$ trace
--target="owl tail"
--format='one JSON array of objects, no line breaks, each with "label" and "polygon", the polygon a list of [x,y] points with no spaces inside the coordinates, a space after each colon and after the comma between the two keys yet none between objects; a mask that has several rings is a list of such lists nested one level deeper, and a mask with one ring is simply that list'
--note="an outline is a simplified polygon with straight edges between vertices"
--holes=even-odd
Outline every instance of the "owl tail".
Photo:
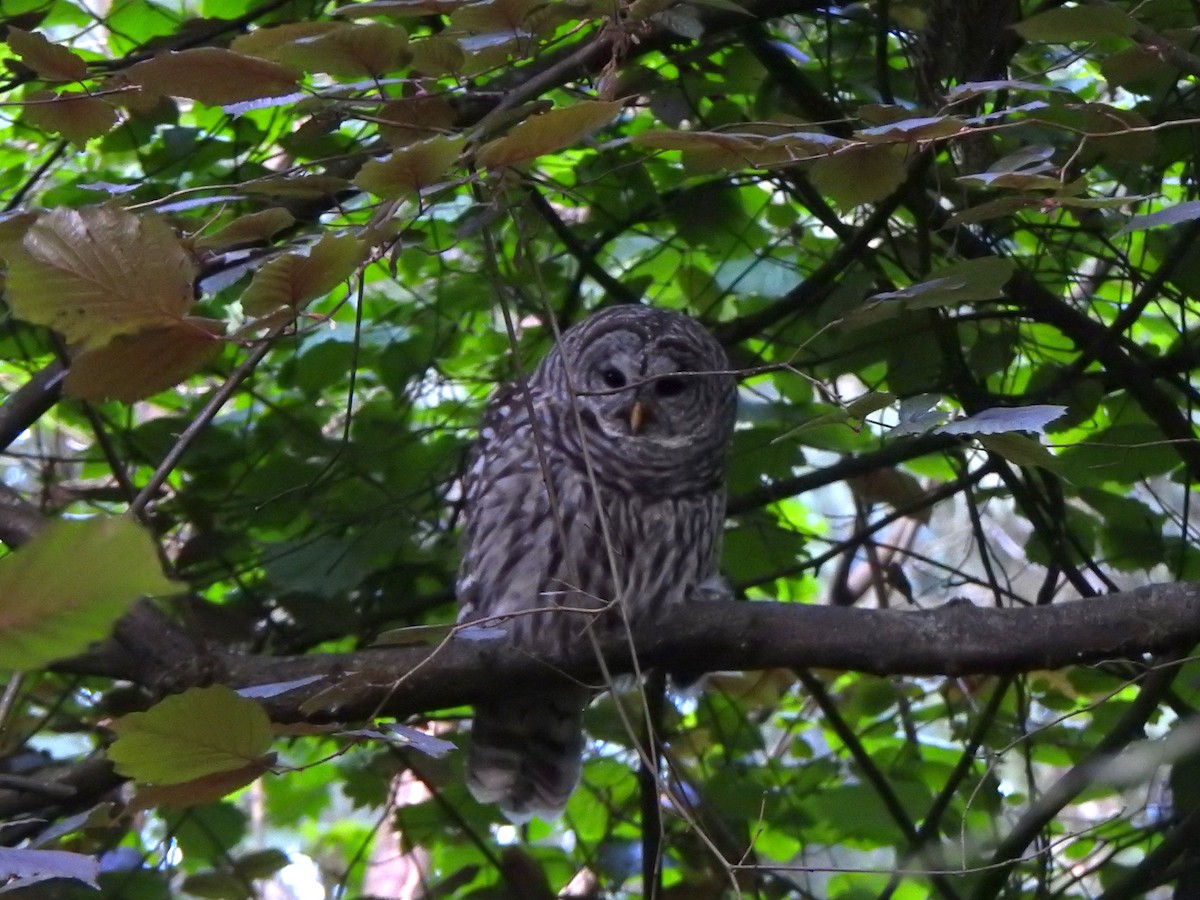
[{"label": "owl tail", "polygon": [[556,690],[526,694],[476,707],[466,767],[466,783],[474,798],[481,803],[497,803],[506,817],[515,823],[522,823],[536,816],[548,821],[561,814],[580,777],[584,745],[583,714],[591,693],[578,687],[564,687]]}]

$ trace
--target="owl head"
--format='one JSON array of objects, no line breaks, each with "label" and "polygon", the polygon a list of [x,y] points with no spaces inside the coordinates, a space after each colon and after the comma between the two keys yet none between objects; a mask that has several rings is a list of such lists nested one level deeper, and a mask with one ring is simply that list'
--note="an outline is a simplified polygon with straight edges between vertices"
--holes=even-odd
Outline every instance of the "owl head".
[{"label": "owl head", "polygon": [[610,308],[592,315],[563,333],[560,342],[543,363],[543,375],[555,383],[555,395],[570,401],[563,422],[565,431],[587,443],[602,466],[610,461],[676,479],[683,475],[710,480],[720,475],[736,414],[736,382],[728,372],[729,362],[719,342],[693,320],[676,312],[630,305]]}]

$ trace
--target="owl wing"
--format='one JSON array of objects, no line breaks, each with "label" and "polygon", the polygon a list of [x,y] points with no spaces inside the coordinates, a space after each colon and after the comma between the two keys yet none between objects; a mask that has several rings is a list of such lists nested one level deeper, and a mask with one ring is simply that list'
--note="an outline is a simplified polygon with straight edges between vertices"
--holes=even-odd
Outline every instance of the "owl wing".
[{"label": "owl wing", "polygon": [[[542,461],[535,444],[529,407],[519,389],[510,389],[497,396],[485,417],[466,479],[463,560],[457,584],[461,621],[475,621],[555,606],[550,585],[558,530],[553,518]],[[552,818],[560,814],[579,780],[584,742],[582,717],[591,692],[574,684],[564,683],[497,698],[476,706],[466,770],[467,787],[480,803],[497,803],[508,818],[519,823],[535,816]],[[512,640],[529,645],[549,614],[517,616],[504,624]]]}]

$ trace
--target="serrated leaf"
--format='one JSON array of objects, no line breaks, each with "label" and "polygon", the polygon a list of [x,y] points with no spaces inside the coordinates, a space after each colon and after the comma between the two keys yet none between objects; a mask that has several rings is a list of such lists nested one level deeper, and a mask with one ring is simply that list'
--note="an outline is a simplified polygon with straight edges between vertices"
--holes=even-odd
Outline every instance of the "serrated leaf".
[{"label": "serrated leaf", "polygon": [[194,317],[186,317],[178,323],[118,336],[103,346],[83,351],[72,360],[64,384],[65,393],[75,398],[94,401],[113,400],[130,403],[170,388],[194,373],[217,356],[223,345],[224,324],[219,321]]},{"label": "serrated leaf", "polygon": [[9,247],[7,297],[14,314],[27,321],[47,326],[61,333],[70,343],[90,348],[101,346],[117,336],[149,328],[177,324],[191,306],[196,265],[168,225],[155,215],[137,215],[109,205],[76,210],[58,209],[42,214],[26,233],[19,248]]},{"label": "serrated leaf", "polygon": [[297,310],[310,301],[328,293],[351,276],[365,257],[367,248],[363,242],[351,236],[326,235],[313,247],[308,255],[289,253],[266,264],[254,277],[241,298],[242,308],[248,316],[257,317],[282,308]]},{"label": "serrated leaf", "polygon": [[1066,407],[1058,405],[1031,405],[1020,407],[999,407],[984,410],[968,417],[952,421],[934,429],[934,433],[958,435],[970,434],[977,435],[1016,432],[1044,433],[1045,426],[1066,414]]},{"label": "serrated leaf", "polygon": [[173,594],[178,586],[164,577],[154,543],[139,525],[121,517],[55,521],[20,549],[0,560],[0,669],[33,669],[83,650],[88,644],[105,636],[116,620],[140,597]]},{"label": "serrated leaf", "polygon": [[104,135],[114,127],[118,120],[116,109],[104,100],[77,92],[64,92],[60,94],[46,90],[31,93],[27,98],[21,112],[21,118],[38,129],[59,134],[80,149],[84,148],[88,140]]},{"label": "serrated leaf", "polygon": [[1136,23],[1125,11],[1113,5],[1087,4],[1073,7],[1063,7],[1046,10],[1012,26],[1025,40],[1052,43],[1068,43],[1078,41],[1096,41],[1114,37],[1126,37],[1133,34]]},{"label": "serrated leaf", "polygon": [[298,74],[292,69],[268,60],[220,48],[209,47],[167,52],[131,66],[124,74],[132,83],[140,85],[147,94],[184,97],[212,106],[217,106],[289,94],[298,89]]},{"label": "serrated leaf", "polygon": [[1117,233],[1118,235],[1168,225],[1174,225],[1200,218],[1200,201],[1188,201],[1151,213],[1132,217]]},{"label": "serrated leaf", "polygon": [[280,61],[305,71],[348,77],[376,77],[400,68],[408,61],[408,39],[406,31],[400,26],[377,23],[353,25],[339,23],[335,28],[313,36],[302,37],[278,49],[278,57]]},{"label": "serrated leaf", "polygon": [[197,239],[195,243],[196,248],[201,250],[216,251],[269,241],[274,234],[294,224],[295,220],[291,213],[281,207],[274,207],[239,217],[212,234]]},{"label": "serrated leaf", "polygon": [[484,145],[478,152],[476,158],[480,166],[495,168],[520,164],[571,145],[587,135],[609,123],[618,115],[623,105],[621,101],[584,101],[568,107],[553,109],[541,115],[534,116],[517,124],[505,135]]},{"label": "serrated leaf", "polygon": [[115,721],[111,727],[118,736],[106,753],[119,773],[145,785],[177,785],[220,773],[232,772],[261,764],[272,740],[270,723],[266,713],[258,703],[240,696],[225,685],[193,688],[166,698],[145,712],[131,713]]},{"label": "serrated leaf", "polygon": [[83,59],[65,47],[51,42],[39,33],[25,31],[10,25],[7,29],[6,41],[15,54],[41,78],[51,81],[78,81],[87,77],[86,63]]},{"label": "serrated leaf", "polygon": [[457,160],[466,140],[462,137],[439,136],[398,149],[384,160],[366,162],[355,179],[355,183],[364,190],[384,199],[395,199],[412,194],[420,194],[421,190],[437,183]]}]

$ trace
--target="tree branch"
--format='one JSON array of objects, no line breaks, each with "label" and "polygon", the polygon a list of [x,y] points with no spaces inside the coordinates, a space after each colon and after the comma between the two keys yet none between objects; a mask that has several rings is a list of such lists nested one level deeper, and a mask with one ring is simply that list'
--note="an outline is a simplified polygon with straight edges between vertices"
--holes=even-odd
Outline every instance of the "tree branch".
[{"label": "tree branch", "polygon": [[[1149,586],[1085,600],[1031,608],[984,608],[957,601],[929,611],[875,610],[764,602],[713,601],[693,604],[683,616],[673,609],[641,625],[634,637],[641,665],[689,671],[819,667],[887,675],[1012,674],[1188,648],[1200,641],[1200,583],[1186,582]],[[349,653],[278,657],[214,653],[198,660],[192,643],[176,641],[177,653],[163,652],[168,642],[157,639],[157,653],[141,655],[135,681],[157,688],[183,689],[190,682],[217,680],[239,688],[310,679],[265,701],[276,721],[357,721],[381,714],[400,716],[469,704],[564,676],[602,687],[600,668],[587,642],[566,655],[535,657],[502,641],[451,638],[434,647],[391,647]],[[624,634],[610,633],[599,640],[612,674],[631,672],[630,644]],[[88,674],[87,657],[59,664],[59,670]]]}]

